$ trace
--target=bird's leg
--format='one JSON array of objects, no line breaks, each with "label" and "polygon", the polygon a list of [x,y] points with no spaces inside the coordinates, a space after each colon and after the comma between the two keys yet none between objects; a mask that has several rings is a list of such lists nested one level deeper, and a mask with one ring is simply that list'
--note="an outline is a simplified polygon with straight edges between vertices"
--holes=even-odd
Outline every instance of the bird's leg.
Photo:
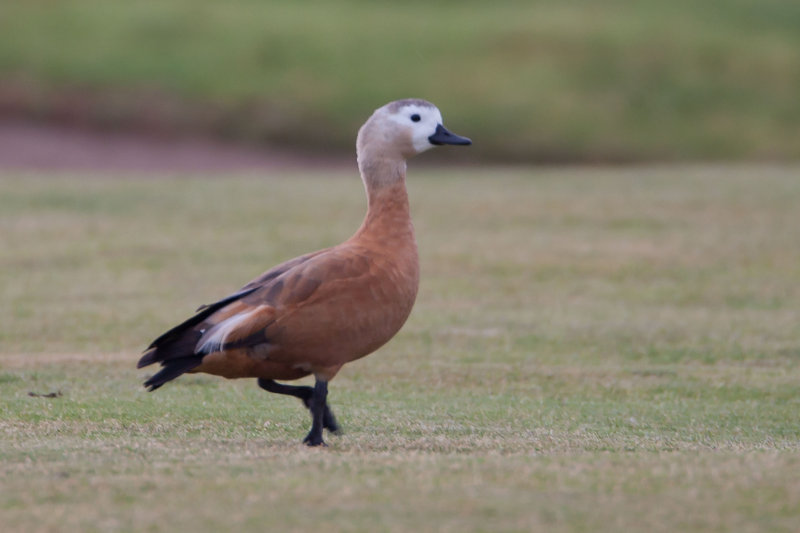
[{"label": "bird's leg", "polygon": [[312,426],[308,434],[303,441],[307,446],[316,446],[325,445],[322,436],[323,429],[324,409],[326,404],[327,392],[327,382],[317,379],[314,385],[310,408],[312,419]]},{"label": "bird's leg", "polygon": [[[315,390],[309,386],[297,386],[281,384],[271,380],[259,378],[258,383],[259,387],[269,392],[280,394],[293,396],[300,399],[307,408],[311,411],[312,399]],[[340,428],[326,401],[323,407],[323,427],[334,433],[338,432]]]}]

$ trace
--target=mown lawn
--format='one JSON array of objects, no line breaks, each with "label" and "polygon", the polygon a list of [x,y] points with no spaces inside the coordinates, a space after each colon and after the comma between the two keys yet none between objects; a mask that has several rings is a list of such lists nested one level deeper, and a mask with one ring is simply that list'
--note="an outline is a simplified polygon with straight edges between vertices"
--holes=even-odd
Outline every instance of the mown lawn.
[{"label": "mown lawn", "polygon": [[363,189],[354,174],[208,177],[2,174],[0,186],[0,522],[7,531],[325,530],[340,531],[795,531],[800,518],[800,231],[800,171],[795,167],[657,167],[618,169],[436,169],[411,167],[409,181],[424,275],[418,304],[403,332],[379,352],[344,369],[332,383],[330,399],[345,433],[327,437],[329,448],[308,450],[300,442],[310,421],[298,401],[261,392],[252,380],[231,382],[208,376],[185,376],[151,395],[139,385],[149,371],[133,368],[143,346],[200,304],[220,298],[277,261],[345,239],[359,223],[364,209]]}]

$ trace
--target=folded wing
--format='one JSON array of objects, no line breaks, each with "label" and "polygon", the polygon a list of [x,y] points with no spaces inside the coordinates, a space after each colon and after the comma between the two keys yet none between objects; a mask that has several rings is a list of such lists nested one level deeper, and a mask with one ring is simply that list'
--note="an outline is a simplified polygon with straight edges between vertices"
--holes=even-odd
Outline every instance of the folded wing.
[{"label": "folded wing", "polygon": [[268,342],[263,331],[273,318],[276,309],[268,301],[282,291],[283,282],[280,278],[325,250],[296,258],[277,266],[251,281],[239,291],[212,304],[201,306],[195,315],[164,333],[152,342],[138,362],[137,369],[159,362],[163,368],[144,383],[151,391],[200,365],[204,356],[210,353],[234,347],[244,347]]}]

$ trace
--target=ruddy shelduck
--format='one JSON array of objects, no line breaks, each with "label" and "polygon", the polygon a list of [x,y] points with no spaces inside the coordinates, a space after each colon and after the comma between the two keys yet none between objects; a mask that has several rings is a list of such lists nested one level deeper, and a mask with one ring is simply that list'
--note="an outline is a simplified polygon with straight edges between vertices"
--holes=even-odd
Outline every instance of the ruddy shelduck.
[{"label": "ruddy shelduck", "polygon": [[[300,398],[311,413],[312,427],[303,442],[310,446],[324,445],[323,427],[335,433],[339,427],[327,403],[327,385],[343,365],[372,353],[392,338],[404,324],[416,299],[419,279],[418,255],[405,183],[406,160],[437,145],[470,145],[470,139],[450,133],[443,125],[440,111],[432,104],[419,98],[394,101],[376,110],[357,133],[357,161],[368,199],[368,210],[362,225],[351,238],[336,246],[304,255],[280,264],[246,284],[239,291],[215,303],[200,307],[195,315],[154,340],[138,362],[138,368],[159,362],[163,368],[143,384],[152,391],[184,373],[202,372],[230,378],[257,378],[259,387],[271,392]],[[294,380],[314,374],[314,387],[281,384],[275,380]]]}]

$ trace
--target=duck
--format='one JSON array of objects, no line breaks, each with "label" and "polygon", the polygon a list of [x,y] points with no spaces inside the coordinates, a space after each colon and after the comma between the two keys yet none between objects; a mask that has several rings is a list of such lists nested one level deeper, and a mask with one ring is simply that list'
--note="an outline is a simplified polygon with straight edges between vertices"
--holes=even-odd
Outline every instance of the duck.
[{"label": "duck", "polygon": [[[378,107],[358,131],[356,143],[357,164],[367,196],[367,212],[358,230],[341,244],[296,257],[271,268],[225,298],[198,308],[194,315],[156,338],[145,350],[137,365],[138,369],[157,363],[162,368],[143,383],[150,392],[186,373],[203,373],[229,378],[255,378],[261,390],[299,398],[311,414],[311,428],[302,442],[309,446],[324,446],[323,429],[335,434],[340,428],[328,404],[328,384],[344,365],[369,355],[388,342],[402,328],[414,305],[419,285],[419,259],[406,186],[406,160],[440,145],[471,145],[471,139],[454,134],[444,127],[441,113],[435,105],[423,99],[402,99]],[[282,383],[314,375],[314,386]]]}]

